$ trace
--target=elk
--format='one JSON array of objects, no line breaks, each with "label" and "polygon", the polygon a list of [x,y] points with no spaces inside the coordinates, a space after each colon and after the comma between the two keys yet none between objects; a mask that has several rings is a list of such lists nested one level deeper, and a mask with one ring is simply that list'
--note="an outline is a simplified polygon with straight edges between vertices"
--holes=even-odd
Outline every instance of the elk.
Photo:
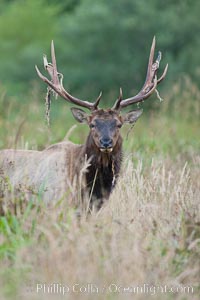
[{"label": "elk", "polygon": [[[46,69],[50,76],[50,80],[42,74],[36,65],[36,70],[39,78],[47,84],[48,96],[52,92],[68,102],[89,110],[89,114],[79,108],[71,108],[71,112],[76,120],[89,126],[89,133],[85,144],[81,145],[77,145],[67,141],[55,144],[42,151],[18,150],[2,150],[0,153],[0,164],[1,178],[7,178],[14,188],[14,193],[21,191],[30,199],[33,195],[37,195],[42,189],[42,199],[47,202],[51,202],[59,199],[63,197],[68,199],[69,192],[73,192],[73,205],[78,206],[79,201],[77,201],[79,193],[81,200],[86,193],[90,210],[94,207],[97,209],[101,208],[102,204],[108,199],[116,183],[119,176],[122,159],[122,138],[120,133],[120,129],[125,123],[134,124],[142,114],[142,109],[133,110],[125,114],[121,114],[122,109],[131,105],[148,99],[156,90],[157,86],[166,76],[168,66],[167,64],[161,77],[157,78],[157,73],[161,58],[161,52],[158,52],[158,56],[154,63],[155,41],[154,36],[150,52],[145,83],[139,93],[127,99],[123,99],[121,87],[119,96],[112,108],[106,109],[102,109],[98,108],[101,97],[101,92],[97,100],[93,102],[84,101],[73,96],[63,87],[63,74],[59,73],[57,69],[56,59],[53,40],[51,44],[51,53],[52,63],[48,63],[46,55],[43,56],[45,70]],[[80,184],[78,188],[74,194],[74,181]],[[4,182],[4,198],[6,188]]]}]

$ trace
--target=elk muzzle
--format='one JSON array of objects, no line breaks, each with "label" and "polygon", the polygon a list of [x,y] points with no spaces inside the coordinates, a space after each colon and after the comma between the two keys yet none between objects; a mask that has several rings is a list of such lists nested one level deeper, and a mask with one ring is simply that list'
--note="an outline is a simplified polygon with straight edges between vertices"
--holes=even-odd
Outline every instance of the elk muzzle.
[{"label": "elk muzzle", "polygon": [[106,138],[101,138],[100,141],[100,151],[102,152],[109,153],[113,151],[113,143],[112,139],[108,138],[104,137]]}]

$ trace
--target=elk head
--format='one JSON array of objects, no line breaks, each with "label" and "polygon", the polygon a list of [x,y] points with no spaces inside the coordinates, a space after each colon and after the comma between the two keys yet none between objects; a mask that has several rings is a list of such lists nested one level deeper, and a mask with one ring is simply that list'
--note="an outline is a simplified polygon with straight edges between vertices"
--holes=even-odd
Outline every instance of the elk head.
[{"label": "elk head", "polygon": [[108,153],[112,152],[120,136],[120,129],[124,123],[135,123],[136,121],[142,113],[142,109],[132,111],[122,116],[116,111],[111,109],[106,110],[100,109],[93,112],[89,116],[87,113],[80,109],[75,108],[71,108],[72,113],[76,120],[81,123],[87,123],[90,129],[90,134],[96,146],[101,152]]},{"label": "elk head", "polygon": [[89,115],[83,110],[76,108],[72,108],[72,113],[77,121],[81,123],[87,123],[90,128],[90,136],[92,136],[94,143],[100,151],[109,153],[112,152],[120,136],[120,129],[124,123],[134,124],[142,113],[142,109],[131,111],[121,116],[121,109],[128,106],[146,100],[155,91],[158,84],[164,79],[167,72],[168,65],[167,64],[160,78],[157,78],[157,72],[161,58],[161,52],[158,52],[158,56],[155,62],[153,62],[155,47],[155,38],[154,36],[151,48],[148,65],[146,80],[140,92],[137,95],[123,100],[122,91],[120,88],[120,94],[114,105],[110,110],[97,109],[101,98],[101,93],[94,103],[93,103],[76,98],[64,89],[63,84],[63,75],[57,71],[57,68],[53,40],[51,46],[51,51],[52,63],[48,63],[46,56],[44,56],[44,66],[51,78],[51,80],[42,75],[36,65],[37,74],[42,80],[48,84],[48,92],[53,91],[67,101],[88,109],[92,112]]}]

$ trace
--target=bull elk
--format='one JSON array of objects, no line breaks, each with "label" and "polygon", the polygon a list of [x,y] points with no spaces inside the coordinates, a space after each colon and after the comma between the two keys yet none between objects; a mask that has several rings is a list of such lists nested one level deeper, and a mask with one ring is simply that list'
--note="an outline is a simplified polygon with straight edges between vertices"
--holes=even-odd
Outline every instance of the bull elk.
[{"label": "bull elk", "polygon": [[[46,56],[44,56],[44,66],[50,76],[50,80],[46,77],[42,75],[36,65],[36,71],[41,80],[45,82],[48,86],[48,93],[53,92],[67,101],[76,105],[90,110],[90,115],[78,108],[70,108],[75,119],[81,123],[86,123],[89,127],[89,134],[85,144],[81,145],[77,145],[70,142],[61,142],[53,145],[42,151],[18,150],[2,150],[0,153],[0,166],[1,176],[4,180],[3,196],[6,197],[6,189],[5,178],[9,179],[9,183],[14,187],[14,196],[18,191],[23,192],[28,199],[42,191],[42,199],[47,202],[55,201],[61,198],[68,198],[69,194],[73,194],[73,204],[78,205],[77,199],[83,199],[83,195],[87,194],[87,198],[89,202],[89,208],[96,207],[98,210],[106,199],[108,199],[117,181],[119,175],[122,158],[122,138],[120,134],[120,129],[125,123],[134,124],[142,113],[142,109],[133,110],[122,115],[121,110],[128,106],[148,99],[156,89],[158,84],[164,79],[167,72],[168,65],[167,64],[161,77],[157,79],[157,72],[161,58],[161,52],[158,53],[157,59],[153,62],[155,47],[155,37],[151,47],[145,83],[138,94],[123,100],[122,91],[120,88],[120,94],[112,108],[106,109],[102,109],[98,108],[101,97],[101,93],[94,103],[75,98],[63,86],[63,76],[57,69],[53,40],[51,46],[51,53],[52,63],[48,63]],[[78,189],[74,193],[74,180],[80,184]],[[87,166],[83,169],[86,162]],[[81,194],[80,198],[77,196]]]}]

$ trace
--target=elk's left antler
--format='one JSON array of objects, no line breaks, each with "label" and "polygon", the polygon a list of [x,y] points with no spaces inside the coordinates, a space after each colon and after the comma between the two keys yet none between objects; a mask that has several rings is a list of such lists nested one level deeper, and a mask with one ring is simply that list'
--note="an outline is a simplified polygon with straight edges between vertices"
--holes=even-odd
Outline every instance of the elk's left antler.
[{"label": "elk's left antler", "polygon": [[146,79],[144,84],[141,90],[138,94],[133,97],[128,98],[126,99],[122,99],[122,93],[120,88],[120,95],[119,97],[112,108],[114,110],[120,110],[123,108],[132,104],[140,102],[148,98],[155,91],[157,86],[165,77],[167,72],[168,66],[168,64],[166,65],[163,73],[159,79],[157,79],[157,70],[159,69],[159,65],[161,60],[161,53],[159,50],[158,55],[158,56],[155,62],[153,63],[154,54],[155,50],[155,38],[154,36],[150,52],[148,66]]}]

